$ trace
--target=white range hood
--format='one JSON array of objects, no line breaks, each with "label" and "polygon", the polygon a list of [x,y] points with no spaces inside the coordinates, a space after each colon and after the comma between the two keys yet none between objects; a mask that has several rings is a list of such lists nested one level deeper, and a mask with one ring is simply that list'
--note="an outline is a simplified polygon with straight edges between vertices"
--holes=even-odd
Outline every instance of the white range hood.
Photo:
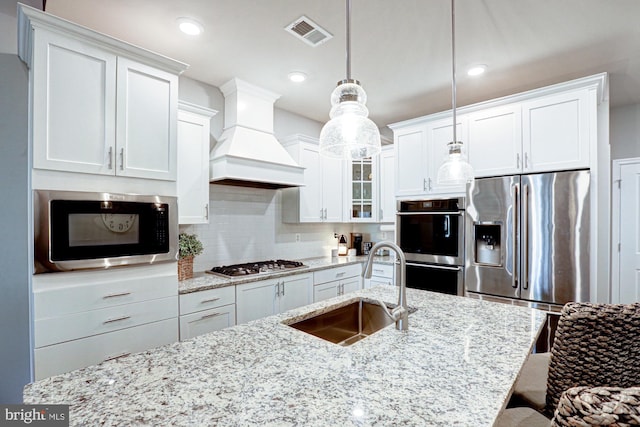
[{"label": "white range hood", "polygon": [[210,183],[274,189],[304,185],[304,168],[298,165],[273,135],[273,106],[279,95],[235,78],[220,87],[225,98],[224,129],[220,139],[210,152]]}]

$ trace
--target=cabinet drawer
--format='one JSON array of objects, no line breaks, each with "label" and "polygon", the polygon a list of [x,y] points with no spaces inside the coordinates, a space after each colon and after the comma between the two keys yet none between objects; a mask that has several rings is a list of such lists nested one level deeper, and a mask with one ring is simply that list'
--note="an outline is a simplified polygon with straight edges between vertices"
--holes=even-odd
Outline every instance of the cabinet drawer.
[{"label": "cabinet drawer", "polygon": [[231,304],[213,309],[198,312],[180,316],[180,341],[185,340],[199,335],[236,325],[236,315],[235,304]]},{"label": "cabinet drawer", "polygon": [[327,269],[314,272],[314,284],[324,283],[329,281],[340,280],[349,277],[357,276],[362,274],[363,267],[360,263]]},{"label": "cabinet drawer", "polygon": [[87,311],[58,317],[36,319],[34,323],[34,339],[36,348],[127,328],[170,318],[177,318],[178,314],[177,305],[177,297],[170,297],[137,303],[122,305],[96,310]]},{"label": "cabinet drawer", "polygon": [[372,267],[372,276],[382,277],[385,278],[393,279],[394,275],[394,265],[374,263]]},{"label": "cabinet drawer", "polygon": [[178,323],[176,319],[168,319],[162,321],[123,330],[67,342],[34,350],[35,364],[35,379],[37,380],[88,366],[131,353],[142,351],[155,347],[176,342],[178,338]]},{"label": "cabinet drawer", "polygon": [[34,275],[33,279],[34,295],[34,316],[35,320],[82,312],[166,297],[177,296],[178,284],[176,263],[171,262],[152,266],[129,266],[105,270],[68,272]]},{"label": "cabinet drawer", "polygon": [[182,315],[231,304],[235,304],[235,286],[228,286],[226,287],[196,292],[180,295],[179,299],[180,303],[180,314]]}]

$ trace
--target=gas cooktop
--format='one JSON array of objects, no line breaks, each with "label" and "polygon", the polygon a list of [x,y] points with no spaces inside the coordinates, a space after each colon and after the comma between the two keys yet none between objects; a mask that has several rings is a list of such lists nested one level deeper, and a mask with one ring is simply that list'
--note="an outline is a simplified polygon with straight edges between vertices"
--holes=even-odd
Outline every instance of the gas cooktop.
[{"label": "gas cooktop", "polygon": [[299,261],[279,260],[269,260],[267,261],[263,261],[225,266],[215,267],[207,271],[207,273],[219,275],[225,277],[233,277],[258,274],[263,273],[271,273],[280,271],[300,269],[309,267]]}]

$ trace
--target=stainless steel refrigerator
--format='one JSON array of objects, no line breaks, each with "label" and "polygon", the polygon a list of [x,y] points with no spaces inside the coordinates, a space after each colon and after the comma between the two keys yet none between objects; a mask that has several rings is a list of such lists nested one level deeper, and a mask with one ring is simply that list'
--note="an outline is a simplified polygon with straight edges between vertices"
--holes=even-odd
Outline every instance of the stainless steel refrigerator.
[{"label": "stainless steel refrigerator", "polygon": [[567,171],[562,172],[475,179],[467,188],[465,264],[465,287],[470,296],[487,295],[551,304],[562,305],[570,301],[589,301],[589,225],[590,220],[589,195],[590,176],[589,171]]}]

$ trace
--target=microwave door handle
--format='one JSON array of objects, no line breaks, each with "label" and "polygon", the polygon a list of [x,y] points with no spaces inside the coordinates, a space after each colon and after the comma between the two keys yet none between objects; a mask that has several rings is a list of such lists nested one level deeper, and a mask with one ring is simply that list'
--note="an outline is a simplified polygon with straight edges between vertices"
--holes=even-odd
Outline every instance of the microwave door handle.
[{"label": "microwave door handle", "polygon": [[413,263],[407,262],[406,265],[409,266],[419,267],[426,268],[440,269],[443,270],[458,271],[462,270],[463,266],[447,266],[431,264],[423,264]]},{"label": "microwave door handle", "polygon": [[519,185],[517,184],[513,184],[511,189],[512,191],[512,201],[513,205],[512,214],[512,263],[513,267],[512,278],[512,287],[517,289],[518,285],[518,275],[519,271],[518,266],[518,256],[519,252],[517,249],[518,216],[519,206],[518,201]]},{"label": "microwave door handle", "polygon": [[463,215],[463,211],[423,211],[425,212],[419,211],[421,212],[397,212],[397,215],[403,216],[416,215],[456,215],[461,216]]}]

